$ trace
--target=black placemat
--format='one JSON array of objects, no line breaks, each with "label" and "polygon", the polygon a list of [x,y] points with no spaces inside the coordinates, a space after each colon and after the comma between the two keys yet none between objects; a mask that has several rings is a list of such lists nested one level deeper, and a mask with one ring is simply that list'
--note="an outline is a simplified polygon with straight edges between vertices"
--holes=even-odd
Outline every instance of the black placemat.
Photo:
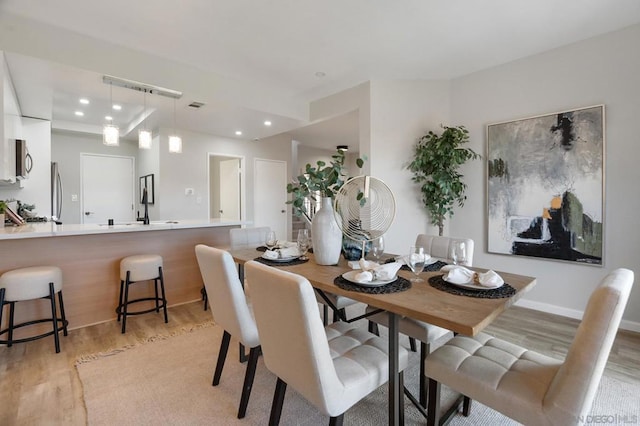
[{"label": "black placemat", "polygon": [[502,298],[507,298],[516,294],[516,289],[505,282],[501,287],[493,289],[481,290],[475,290],[463,288],[447,282],[443,280],[443,275],[438,275],[429,278],[428,281],[431,286],[437,289],[453,294],[466,296],[470,297],[495,299]]},{"label": "black placemat", "polygon": [[[432,272],[437,271],[438,271],[444,266],[448,265],[446,262],[442,261],[437,261],[432,264],[426,265],[424,269],[424,271]],[[411,269],[405,264],[404,263],[400,269],[403,270],[407,271],[411,271]],[[385,265],[387,263],[391,263],[395,262],[395,258],[392,258],[385,261]]]},{"label": "black placemat", "polygon": [[342,289],[372,294],[383,294],[399,292],[408,290],[412,285],[410,281],[399,276],[395,281],[385,285],[374,287],[370,287],[359,285],[347,280],[340,275],[334,279],[334,284]]},{"label": "black placemat", "polygon": [[253,260],[271,266],[292,266],[302,264],[308,262],[309,260],[308,258],[303,260],[303,259],[298,258],[291,261],[285,262],[277,262],[267,259],[260,257],[258,257]]}]

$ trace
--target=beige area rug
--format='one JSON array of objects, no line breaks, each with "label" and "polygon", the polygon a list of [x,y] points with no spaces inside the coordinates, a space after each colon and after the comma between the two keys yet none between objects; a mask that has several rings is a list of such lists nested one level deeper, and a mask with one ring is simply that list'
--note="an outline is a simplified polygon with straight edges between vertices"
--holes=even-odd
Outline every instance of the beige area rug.
[{"label": "beige area rug", "polygon": [[[150,342],[78,360],[77,368],[83,387],[89,425],[267,425],[276,379],[265,367],[261,357],[257,370],[246,418],[240,421],[236,417],[246,365],[238,363],[238,341],[232,340],[220,385],[212,388],[211,383],[222,332],[220,328],[209,323],[180,335],[156,338]],[[618,424],[628,423],[637,424],[640,420],[640,386],[628,384],[609,377],[603,377],[592,411],[593,417],[583,424],[597,423]],[[345,425],[382,425],[387,423],[387,390],[385,385],[346,412]],[[290,387],[287,392],[282,415],[281,425],[328,425],[328,417],[321,414]],[[474,401],[471,416],[467,418],[457,414],[450,425],[513,425],[517,423]],[[410,366],[404,375],[407,386],[417,394],[418,354],[411,353]],[[405,421],[407,425],[425,424],[425,420],[405,398]]]}]

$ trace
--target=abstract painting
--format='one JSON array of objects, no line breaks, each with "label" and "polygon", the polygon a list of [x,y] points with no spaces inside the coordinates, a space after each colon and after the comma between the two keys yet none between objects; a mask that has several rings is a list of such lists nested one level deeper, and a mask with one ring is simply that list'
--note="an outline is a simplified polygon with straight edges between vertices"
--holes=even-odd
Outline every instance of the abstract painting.
[{"label": "abstract painting", "polygon": [[574,110],[489,125],[487,129],[488,193],[488,252],[495,253],[537,257],[596,265],[602,265],[603,257],[604,191],[604,104]]}]

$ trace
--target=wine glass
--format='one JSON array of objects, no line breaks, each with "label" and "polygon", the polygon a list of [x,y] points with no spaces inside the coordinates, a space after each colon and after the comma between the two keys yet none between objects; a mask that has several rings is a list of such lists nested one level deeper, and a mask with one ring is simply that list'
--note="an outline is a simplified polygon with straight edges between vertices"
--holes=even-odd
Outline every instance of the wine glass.
[{"label": "wine glass", "polygon": [[277,243],[276,233],[273,231],[268,231],[266,234],[265,240],[265,244],[269,251],[276,247]]},{"label": "wine glass", "polygon": [[382,236],[372,240],[371,243],[370,253],[375,262],[379,263],[379,261],[381,258],[384,252],[384,240]]},{"label": "wine glass", "polygon": [[454,265],[463,264],[467,263],[466,249],[466,245],[464,241],[453,241],[451,248],[451,258]]},{"label": "wine glass", "polygon": [[425,281],[418,276],[421,274],[424,269],[426,259],[423,247],[417,246],[412,246],[406,262],[409,267],[416,276],[415,278],[411,278],[410,282],[420,282]]},{"label": "wine glass", "polygon": [[297,242],[298,250],[300,255],[299,259],[303,260],[307,260],[306,254],[310,246],[310,241],[308,229],[298,229]]}]

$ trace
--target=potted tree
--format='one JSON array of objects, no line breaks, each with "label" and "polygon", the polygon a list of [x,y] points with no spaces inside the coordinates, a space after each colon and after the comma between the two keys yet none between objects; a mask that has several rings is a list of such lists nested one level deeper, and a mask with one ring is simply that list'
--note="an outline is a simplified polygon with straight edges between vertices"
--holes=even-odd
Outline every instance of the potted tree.
[{"label": "potted tree", "polygon": [[5,210],[7,206],[6,202],[4,200],[0,200],[0,227],[3,227],[5,223]]},{"label": "potted tree", "polygon": [[466,199],[465,190],[467,185],[462,180],[463,176],[458,170],[460,166],[469,160],[480,158],[472,149],[461,146],[469,141],[468,130],[463,126],[451,127],[441,126],[444,130],[440,136],[430,131],[418,141],[415,147],[414,160],[407,166],[413,173],[412,180],[418,184],[422,193],[422,200],[429,214],[432,224],[438,226],[440,236],[443,235],[444,222],[447,216],[452,218],[454,211],[454,205],[463,206]]},{"label": "potted tree", "polygon": [[[287,193],[292,194],[292,198],[286,204],[292,204],[293,210],[296,215],[305,217],[311,224],[315,260],[320,265],[332,265],[338,262],[342,246],[342,234],[333,216],[332,200],[336,193],[343,184],[346,177],[344,173],[345,153],[341,150],[337,150],[329,164],[318,160],[315,167],[306,163],[305,172],[297,177],[294,182],[287,184]],[[309,200],[318,201],[319,198],[321,203],[320,209],[311,217],[306,207]],[[359,157],[356,161],[358,168],[362,167],[365,161]]]}]

